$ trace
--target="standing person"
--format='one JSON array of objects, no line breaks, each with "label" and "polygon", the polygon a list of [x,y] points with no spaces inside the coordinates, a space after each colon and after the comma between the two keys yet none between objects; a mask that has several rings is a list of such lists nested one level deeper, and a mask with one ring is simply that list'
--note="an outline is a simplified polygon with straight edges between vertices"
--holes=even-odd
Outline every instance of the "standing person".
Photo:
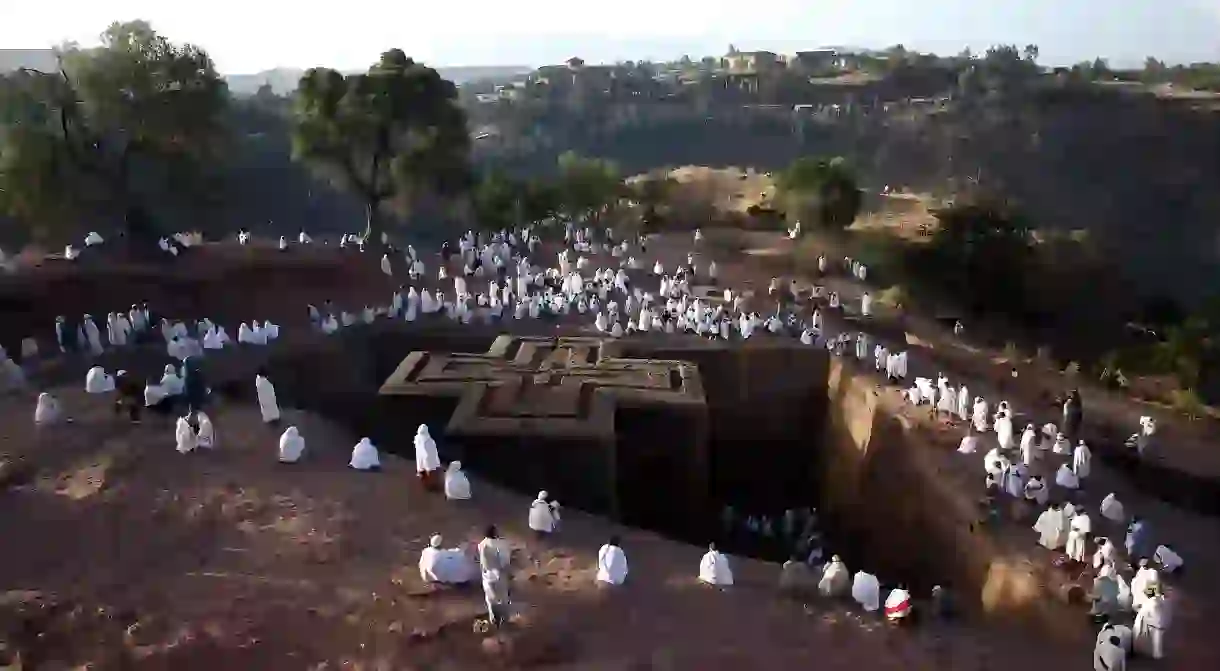
[{"label": "standing person", "polygon": [[1063,433],[1070,438],[1075,438],[1079,440],[1078,435],[1082,424],[1083,416],[1083,408],[1081,398],[1078,390],[1071,390],[1063,405],[1062,416]]},{"label": "standing person", "polygon": [[497,527],[491,524],[486,530],[484,539],[478,544],[477,552],[482,574],[482,582],[490,625],[498,627],[507,621],[511,602],[510,591],[510,555],[499,536]]}]

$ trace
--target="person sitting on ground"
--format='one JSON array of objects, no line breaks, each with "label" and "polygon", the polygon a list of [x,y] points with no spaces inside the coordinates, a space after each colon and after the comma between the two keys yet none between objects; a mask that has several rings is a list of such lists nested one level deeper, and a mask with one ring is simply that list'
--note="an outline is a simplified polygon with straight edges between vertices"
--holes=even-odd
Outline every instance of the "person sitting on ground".
[{"label": "person sitting on ground", "polygon": [[380,470],[379,454],[377,449],[367,437],[361,439],[353,449],[351,458],[348,465],[355,470],[376,472]]},{"label": "person sitting on ground", "polygon": [[464,584],[472,582],[479,573],[477,564],[460,548],[443,549],[443,538],[438,534],[431,536],[428,547],[421,552],[419,567],[421,578],[425,583]]},{"label": "person sitting on ground", "polygon": [[733,574],[727,556],[718,551],[715,543],[710,543],[707,551],[701,559],[699,567],[698,578],[701,583],[719,587],[733,586]]},{"label": "person sitting on ground", "polygon": [[621,547],[621,542],[618,536],[612,536],[609,541],[599,549],[596,577],[596,582],[613,585],[622,585],[628,573],[628,565],[626,556]]},{"label": "person sitting on ground", "polygon": [[450,500],[469,500],[471,497],[471,487],[469,479],[463,471],[461,462],[455,460],[450,463],[446,471],[444,481],[444,490],[446,498]]},{"label": "person sitting on ground", "polygon": [[45,426],[57,423],[61,420],[61,411],[59,402],[54,396],[47,392],[43,392],[39,394],[34,414],[34,421],[37,426]]},{"label": "person sitting on ground", "polygon": [[305,442],[296,426],[289,426],[280,437],[278,447],[278,462],[288,464],[295,463],[302,457],[305,447]]}]

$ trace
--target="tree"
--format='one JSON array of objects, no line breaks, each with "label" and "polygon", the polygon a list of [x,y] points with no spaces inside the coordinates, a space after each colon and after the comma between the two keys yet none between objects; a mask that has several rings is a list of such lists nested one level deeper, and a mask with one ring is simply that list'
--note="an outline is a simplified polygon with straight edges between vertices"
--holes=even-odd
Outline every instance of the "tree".
[{"label": "tree", "polygon": [[558,158],[559,176],[557,182],[563,208],[570,217],[582,217],[597,220],[606,208],[615,202],[621,192],[622,178],[616,165],[609,161],[600,159],[583,157],[573,152],[566,152]]},{"label": "tree", "polygon": [[641,222],[644,234],[656,232],[664,221],[662,210],[667,203],[677,184],[675,180],[666,175],[651,175],[633,181],[627,184],[627,193],[642,209]]},{"label": "tree", "polygon": [[487,230],[500,230],[517,226],[523,209],[524,185],[501,170],[496,169],[489,172],[478,182],[473,195],[473,204],[478,227]]},{"label": "tree", "polygon": [[366,240],[379,245],[384,231],[383,210],[390,203],[408,211],[421,196],[434,196],[451,202],[470,189],[469,140],[465,114],[458,105],[456,87],[433,69],[409,58],[399,49],[387,51],[366,73],[345,75],[328,68],[312,68],[300,80],[293,120],[293,155],[335,185],[354,193],[366,206]]},{"label": "tree", "polygon": [[921,251],[924,256],[919,265],[936,269],[933,277],[923,278],[939,284],[951,294],[960,297],[971,307],[994,310],[997,305],[1006,305],[1017,312],[1025,308],[1025,289],[1022,279],[1029,266],[1033,245],[1031,229],[1024,217],[1009,203],[995,196],[981,195],[934,212],[939,224],[929,244]]},{"label": "tree", "polygon": [[811,157],[803,157],[795,161],[780,175],[777,186],[781,201],[786,211],[795,215],[798,220],[829,230],[844,230],[853,223],[862,206],[863,197],[852,171],[841,157],[828,160]]},{"label": "tree", "polygon": [[89,214],[120,220],[133,239],[156,236],[151,203],[169,196],[198,198],[207,159],[214,157],[224,138],[223,115],[229,99],[227,89],[206,52],[192,45],[176,45],[156,33],[147,22],[114,23],[101,35],[101,47],[83,50],[70,45],[61,52],[59,72],[26,70],[11,74],[0,88],[0,107],[6,110],[0,129],[3,159],[0,165],[0,207],[45,234],[47,225],[62,224]]}]

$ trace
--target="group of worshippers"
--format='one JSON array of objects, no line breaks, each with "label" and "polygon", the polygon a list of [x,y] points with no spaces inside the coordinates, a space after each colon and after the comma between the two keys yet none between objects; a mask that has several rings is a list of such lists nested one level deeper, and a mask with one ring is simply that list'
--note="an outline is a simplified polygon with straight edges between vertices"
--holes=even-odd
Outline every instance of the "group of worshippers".
[{"label": "group of worshippers", "polygon": [[[1098,668],[1123,668],[1130,653],[1137,653],[1159,660],[1164,654],[1164,633],[1169,623],[1169,607],[1162,577],[1180,570],[1184,559],[1166,544],[1155,544],[1149,522],[1130,512],[1112,491],[1103,498],[1093,516],[1078,496],[1090,474],[1092,456],[1085,441],[1078,438],[1075,447],[1067,436],[1079,437],[1083,410],[1079,392],[1073,390],[1063,403],[1062,430],[1051,422],[1040,426],[1029,422],[1018,439],[1013,428],[1014,410],[1003,400],[991,416],[987,402],[976,396],[968,414],[960,409],[955,413],[969,424],[958,453],[977,454],[983,440],[995,440],[984,456],[985,485],[991,497],[1011,497],[1035,509],[1043,509],[1033,525],[1039,545],[1058,553],[1053,563],[1061,567],[1084,566],[1091,575],[1090,614],[1102,627],[1097,637],[1094,655]],[[1132,441],[1155,434],[1155,422],[1144,416]],[[1055,471],[1053,482],[1047,482],[1041,473]],[[1130,627],[1120,623],[1133,613],[1135,619]],[[963,385],[959,400],[967,393]],[[994,439],[984,437],[994,432]]]},{"label": "group of worshippers", "polygon": [[811,566],[821,566],[823,562],[822,551],[822,541],[816,509],[809,507],[788,509],[775,516],[764,514],[740,514],[733,505],[727,505],[722,509],[721,523],[723,538],[735,548],[745,549],[751,554],[776,559],[796,556],[802,558]]}]

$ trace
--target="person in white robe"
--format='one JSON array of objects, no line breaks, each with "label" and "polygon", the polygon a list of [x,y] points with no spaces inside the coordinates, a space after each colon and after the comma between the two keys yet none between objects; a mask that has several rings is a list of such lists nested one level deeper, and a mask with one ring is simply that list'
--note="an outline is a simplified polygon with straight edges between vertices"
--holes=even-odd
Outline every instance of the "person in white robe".
[{"label": "person in white robe", "polygon": [[363,471],[376,471],[380,470],[379,452],[367,437],[364,437],[354,446],[349,464],[352,469]]},{"label": "person in white robe", "polygon": [[175,431],[176,448],[179,453],[184,454],[191,452],[197,447],[197,435],[195,429],[191,425],[187,417],[179,417],[176,422]]},{"label": "person in white robe", "polygon": [[102,244],[104,240],[96,231],[92,231],[84,238],[84,243],[86,247],[90,247]]},{"label": "person in white robe", "polygon": [[597,569],[595,578],[596,582],[612,585],[622,585],[626,578],[628,573],[628,566],[627,559],[621,545],[619,537],[614,536],[598,550]]},{"label": "person in white robe", "polygon": [[38,396],[34,413],[34,423],[39,426],[44,426],[58,423],[62,416],[60,405],[58,401],[54,396],[47,392],[42,392]]},{"label": "person in white robe", "polygon": [[959,419],[964,422],[971,422],[971,413],[969,390],[967,386],[963,383],[957,391],[957,414]]},{"label": "person in white robe", "polygon": [[215,426],[208,415],[201,411],[196,411],[195,416],[198,427],[196,438],[197,446],[203,448],[214,448],[216,444]]},{"label": "person in white robe", "polygon": [[1168,610],[1164,595],[1156,588],[1150,588],[1145,595],[1146,599],[1138,610],[1133,627],[1133,648],[1135,652],[1155,660],[1163,658],[1164,654],[1163,643],[1164,633],[1169,623]]},{"label": "person in white robe", "polygon": [[1070,465],[1065,463],[1060,466],[1056,473],[1055,480],[1055,484],[1060,487],[1070,490],[1075,490],[1079,488],[1079,480],[1071,469]]},{"label": "person in white robe", "polygon": [[1052,505],[1041,513],[1032,529],[1039,534],[1038,543],[1049,550],[1056,551],[1064,547],[1066,539],[1064,516],[1062,509],[1057,505]]},{"label": "person in white robe", "polygon": [[1131,582],[1130,586],[1133,610],[1139,611],[1147,600],[1149,589],[1159,589],[1161,581],[1159,572],[1151,565],[1147,558],[1140,558],[1136,573]]},{"label": "person in white robe", "polygon": [[959,445],[958,452],[964,454],[971,454],[976,452],[978,448],[979,439],[972,426],[968,428],[966,435],[962,439]]},{"label": "person in white robe", "polygon": [[1159,545],[1154,552],[1154,559],[1168,575],[1177,571],[1184,563],[1183,558],[1168,546],[1164,545]]},{"label": "person in white robe", "polygon": [[720,587],[732,586],[734,582],[731,567],[727,556],[718,551],[715,544],[711,543],[700,561],[698,575],[698,580],[705,584]]},{"label": "person in white robe", "polygon": [[989,408],[987,402],[979,396],[974,399],[972,420],[976,431],[983,433],[989,430]]},{"label": "person in white robe", "polygon": [[875,575],[862,571],[856,571],[851,589],[851,597],[867,612],[875,612],[881,607],[880,583]]},{"label": "person in white robe", "polygon": [[861,316],[866,317],[870,317],[872,313],[872,299],[869,293],[865,292],[861,298]]},{"label": "person in white robe", "polygon": [[167,396],[181,396],[185,388],[184,382],[178,374],[177,369],[171,364],[167,364],[164,369],[162,377],[159,384],[164,390]]},{"label": "person in white robe", "polygon": [[1019,463],[1010,465],[1005,471],[1003,480],[1005,493],[1014,498],[1023,498],[1025,490],[1025,481],[1027,473],[1025,468],[1022,464]]},{"label": "person in white robe", "polygon": [[255,382],[256,394],[263,423],[273,423],[280,421],[280,411],[277,401],[275,387],[261,370],[256,376]]},{"label": "person in white robe", "polygon": [[1078,442],[1072,456],[1072,469],[1077,478],[1082,480],[1088,478],[1091,468],[1091,452],[1083,440]]},{"label": "person in white robe", "polygon": [[385,275],[389,276],[393,275],[391,263],[387,253],[382,255],[380,263],[381,270]]},{"label": "person in white robe", "polygon": [[824,568],[818,584],[818,590],[820,594],[826,597],[838,598],[848,594],[850,589],[850,575],[847,568],[838,555],[833,555],[831,560]]},{"label": "person in white robe", "polygon": [[1071,519],[1065,550],[1065,554],[1074,561],[1081,563],[1085,563],[1088,536],[1091,531],[1091,521],[1087,513],[1080,513]]},{"label": "person in white robe", "polygon": [[465,584],[473,581],[479,575],[478,565],[460,548],[442,548],[443,538],[439,535],[432,535],[429,541],[429,546],[422,551],[419,562],[421,580],[426,583],[457,584]]},{"label": "person in white robe", "polygon": [[1019,447],[1021,458],[1021,463],[1027,466],[1033,466],[1038,455],[1037,446],[1037,432],[1034,424],[1029,423],[1022,434]]},{"label": "person in white robe", "polygon": [[895,623],[899,623],[906,619],[911,613],[912,606],[910,593],[902,587],[897,587],[890,592],[885,602],[885,615],[888,622]]},{"label": "person in white robe", "polygon": [[1126,518],[1123,504],[1119,501],[1114,493],[1109,493],[1102,501],[1100,505],[1100,512],[1103,517],[1113,522],[1120,523],[1126,523]]},{"label": "person in white robe", "polygon": [[1095,671],[1126,671],[1126,664],[1127,654],[1122,645],[1121,639],[1116,635],[1109,634],[1103,631],[1097,640],[1093,653]]},{"label": "person in white robe", "polygon": [[531,503],[528,515],[528,526],[540,538],[545,537],[557,530],[557,521],[554,512],[554,508],[549,500],[549,493],[545,490],[539,492],[537,498]]},{"label": "person in white robe", "polygon": [[85,336],[85,340],[88,344],[91,353],[95,356],[101,355],[104,349],[101,343],[100,334],[99,330],[91,315],[84,315],[82,326]]},{"label": "person in white robe", "polygon": [[472,498],[470,481],[462,469],[462,465],[460,461],[451,461],[447,468],[444,479],[444,491],[445,495],[448,500],[468,500]]},{"label": "person in white robe", "polygon": [[435,478],[442,467],[435,442],[431,436],[428,427],[422,423],[417,429],[417,433],[414,439],[415,462],[417,475],[426,490],[432,490],[436,488]]},{"label": "person in white robe", "polygon": [[85,391],[91,394],[97,394],[113,392],[115,389],[115,381],[113,376],[108,375],[102,367],[98,366],[93,366],[88,372],[86,376]]},{"label": "person in white robe", "polygon": [[1104,566],[1114,566],[1117,559],[1117,553],[1116,546],[1103,536],[1096,539],[1096,549],[1093,556],[1093,569],[1100,569]]},{"label": "person in white robe", "polygon": [[289,426],[280,436],[278,444],[278,461],[281,463],[290,464],[298,462],[303,455],[305,448],[305,442],[296,426]]},{"label": "person in white robe", "polygon": [[995,421],[994,428],[1000,447],[1005,450],[1011,449],[1014,445],[1013,436],[1014,432],[1011,419],[1005,411],[1001,411],[997,416]]},{"label": "person in white robe", "polygon": [[1039,507],[1046,506],[1049,498],[1049,491],[1045,483],[1041,477],[1034,475],[1025,483],[1024,492],[1024,497]]},{"label": "person in white robe", "polygon": [[205,350],[218,350],[223,349],[224,344],[221,340],[218,332],[214,329],[210,329],[203,335],[202,345]]}]

